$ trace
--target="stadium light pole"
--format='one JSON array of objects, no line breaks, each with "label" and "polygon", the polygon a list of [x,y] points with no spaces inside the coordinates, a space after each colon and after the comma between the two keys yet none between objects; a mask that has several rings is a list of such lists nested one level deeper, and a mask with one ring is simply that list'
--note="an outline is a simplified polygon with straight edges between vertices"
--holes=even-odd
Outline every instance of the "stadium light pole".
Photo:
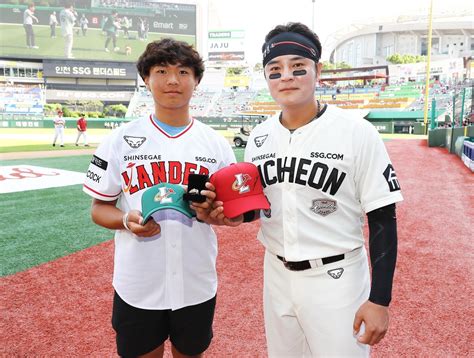
[{"label": "stadium light pole", "polygon": [[431,55],[432,39],[432,16],[433,4],[433,0],[431,0],[430,3],[428,33],[427,59],[426,70],[425,94],[424,99],[424,114],[425,136],[428,131],[427,123],[428,115],[428,108],[429,92],[430,70]]}]

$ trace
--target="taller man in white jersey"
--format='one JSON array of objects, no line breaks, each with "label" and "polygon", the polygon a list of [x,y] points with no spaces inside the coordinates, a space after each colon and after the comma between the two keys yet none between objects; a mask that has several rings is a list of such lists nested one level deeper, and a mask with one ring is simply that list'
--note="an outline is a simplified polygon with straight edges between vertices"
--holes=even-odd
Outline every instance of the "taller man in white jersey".
[{"label": "taller man in white jersey", "polygon": [[[282,108],[281,113],[261,124],[251,133],[245,153],[245,160],[258,165],[265,193],[271,204],[271,210],[261,215],[261,228],[258,237],[266,249],[264,264],[264,313],[269,356],[368,356],[370,345],[378,343],[386,333],[388,326],[388,314],[397,249],[395,203],[402,200],[399,183],[383,143],[376,129],[367,121],[335,107],[324,105],[314,99],[314,94],[322,66],[319,62],[322,48],[318,37],[305,25],[298,23],[278,26],[268,33],[262,48],[264,72],[271,95]],[[372,267],[372,280],[371,284],[362,228],[364,212],[368,216],[370,235],[370,256]]]},{"label": "taller man in white jersey", "polygon": [[208,347],[212,338],[212,326],[217,286],[217,278],[215,264],[217,252],[216,236],[210,225],[175,213],[169,213],[169,220],[156,222],[152,219],[144,223],[141,211],[141,197],[148,188],[161,183],[187,185],[189,173],[210,174],[236,161],[233,152],[227,141],[208,126],[190,117],[189,102],[203,75],[204,65],[198,53],[187,43],[166,39],[149,44],[137,63],[138,70],[154,100],[155,108],[153,113],[118,128],[100,145],[92,159],[83,190],[93,197],[91,213],[95,223],[115,231],[115,255],[113,284],[115,291],[112,322],[116,333],[119,356],[132,357],[144,355],[148,357],[162,357],[165,339],[170,338],[174,357],[191,356],[199,357]]},{"label": "taller man in white jersey", "polygon": [[[269,357],[336,356],[369,356],[369,346],[378,343],[386,334],[389,319],[388,306],[390,302],[397,250],[395,203],[402,200],[398,180],[383,143],[376,129],[366,120],[337,108],[322,104],[313,97],[320,75],[321,44],[318,37],[305,25],[298,23],[278,26],[267,34],[262,50],[264,73],[270,93],[283,110],[252,130],[245,152],[245,161],[254,163],[258,167],[265,193],[272,208],[261,213],[261,228],[257,237],[266,248],[264,263],[264,317]],[[367,255],[364,247],[363,226],[364,213],[368,215],[370,256],[372,267],[372,283],[370,279]],[[217,222],[223,219],[222,202],[214,202],[214,209],[209,215]],[[247,213],[233,222],[249,221],[257,217],[259,213]]]}]

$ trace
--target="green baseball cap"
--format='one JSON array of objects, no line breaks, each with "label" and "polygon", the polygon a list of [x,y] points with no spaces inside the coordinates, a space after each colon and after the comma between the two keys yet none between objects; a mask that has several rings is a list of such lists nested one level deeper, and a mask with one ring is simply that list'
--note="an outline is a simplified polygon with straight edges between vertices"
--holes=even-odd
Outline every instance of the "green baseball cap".
[{"label": "green baseball cap", "polygon": [[182,199],[185,192],[184,188],[180,185],[177,184],[161,183],[149,188],[144,192],[141,199],[142,210],[142,214],[145,224],[154,212],[165,209],[170,209],[178,211],[190,218],[194,216],[188,202]]}]

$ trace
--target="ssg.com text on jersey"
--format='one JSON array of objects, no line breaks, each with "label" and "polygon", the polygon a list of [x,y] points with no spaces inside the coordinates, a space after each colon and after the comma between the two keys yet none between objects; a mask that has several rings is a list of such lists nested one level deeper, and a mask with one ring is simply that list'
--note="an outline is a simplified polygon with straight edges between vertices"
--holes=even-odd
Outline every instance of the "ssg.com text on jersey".
[{"label": "ssg.com text on jersey", "polygon": [[311,152],[310,157],[313,158],[332,159],[339,160],[343,160],[344,155],[343,154],[333,153],[315,152]]}]

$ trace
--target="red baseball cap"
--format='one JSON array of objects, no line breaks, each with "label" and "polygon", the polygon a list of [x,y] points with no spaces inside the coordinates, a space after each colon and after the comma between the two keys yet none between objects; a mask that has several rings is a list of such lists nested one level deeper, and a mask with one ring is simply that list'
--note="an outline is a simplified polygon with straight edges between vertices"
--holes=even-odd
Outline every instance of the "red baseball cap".
[{"label": "red baseball cap", "polygon": [[245,162],[240,162],[220,169],[211,176],[210,181],[215,187],[216,195],[216,200],[224,202],[224,215],[229,218],[233,218],[251,210],[262,209],[269,209],[270,205],[264,194],[258,170],[254,164]]}]

